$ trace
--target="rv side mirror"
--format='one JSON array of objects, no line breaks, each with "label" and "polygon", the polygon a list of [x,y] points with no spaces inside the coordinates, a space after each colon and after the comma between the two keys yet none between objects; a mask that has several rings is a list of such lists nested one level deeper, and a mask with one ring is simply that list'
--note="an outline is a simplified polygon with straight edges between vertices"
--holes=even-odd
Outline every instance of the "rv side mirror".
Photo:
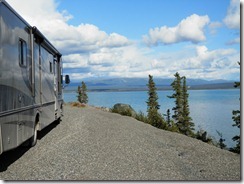
[{"label": "rv side mirror", "polygon": [[69,75],[65,75],[65,84],[69,84],[70,82],[70,80]]}]

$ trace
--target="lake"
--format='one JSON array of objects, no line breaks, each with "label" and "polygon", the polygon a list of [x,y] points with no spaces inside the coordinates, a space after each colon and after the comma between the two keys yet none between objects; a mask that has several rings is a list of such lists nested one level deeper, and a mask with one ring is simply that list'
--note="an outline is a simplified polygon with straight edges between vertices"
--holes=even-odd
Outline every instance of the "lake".
[{"label": "lake", "polygon": [[[232,110],[240,109],[240,89],[222,89],[220,90],[189,90],[189,98],[190,114],[195,124],[195,130],[197,131],[201,128],[207,131],[210,136],[215,137],[216,140],[220,140],[216,130],[223,134],[223,138],[226,140],[225,143],[229,147],[233,147],[236,143],[232,141],[232,137],[239,134],[240,130],[237,128],[232,126],[233,122],[232,117]],[[146,102],[148,97],[147,91],[130,91],[126,92],[88,92],[89,103],[87,104],[91,105],[103,107],[107,107],[111,108],[115,103],[121,103],[130,104],[137,112],[141,111],[146,114],[147,108]],[[159,99],[158,101],[160,105],[160,113],[166,114],[167,109],[172,109],[174,105],[174,99],[167,98],[167,96],[172,95],[173,91],[157,91]],[[77,101],[77,94],[74,92],[64,92],[64,101],[66,102]],[[172,115],[173,111],[171,111]]]}]

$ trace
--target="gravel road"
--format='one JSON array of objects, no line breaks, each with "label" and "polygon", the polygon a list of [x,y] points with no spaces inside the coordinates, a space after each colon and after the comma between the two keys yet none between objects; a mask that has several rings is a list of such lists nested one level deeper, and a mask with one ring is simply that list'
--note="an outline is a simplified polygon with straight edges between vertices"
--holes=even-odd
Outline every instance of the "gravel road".
[{"label": "gravel road", "polygon": [[53,124],[39,134],[39,139],[36,146],[30,149],[24,148],[20,148],[5,153],[0,156],[0,179],[3,180],[241,180],[240,163],[240,155],[235,154],[215,147],[194,139],[178,134],[165,131],[158,129],[129,117],[102,111],[92,107],[79,108],[66,105],[64,115],[60,124]]}]

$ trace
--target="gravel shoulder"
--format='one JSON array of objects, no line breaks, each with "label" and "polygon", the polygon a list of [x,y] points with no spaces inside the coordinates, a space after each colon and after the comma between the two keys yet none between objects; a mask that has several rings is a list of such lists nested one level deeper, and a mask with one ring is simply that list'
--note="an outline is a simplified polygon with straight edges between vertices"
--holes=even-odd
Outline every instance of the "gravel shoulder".
[{"label": "gravel shoulder", "polygon": [[240,155],[223,150],[194,139],[178,134],[158,129],[129,117],[127,117],[103,111],[93,107],[78,108],[66,105],[61,123],[57,125],[52,125],[42,132],[36,146],[30,149],[22,148],[7,152],[0,156],[0,179],[3,180],[241,180],[241,166]]}]

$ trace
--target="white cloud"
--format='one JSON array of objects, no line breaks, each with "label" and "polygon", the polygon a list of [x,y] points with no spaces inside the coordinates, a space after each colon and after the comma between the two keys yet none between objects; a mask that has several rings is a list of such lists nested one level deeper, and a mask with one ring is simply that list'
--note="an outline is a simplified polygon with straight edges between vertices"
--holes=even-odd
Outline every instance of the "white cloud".
[{"label": "white cloud", "polygon": [[[125,47],[121,48],[108,48],[102,49],[98,52],[91,54],[89,58],[89,63],[93,71],[98,71],[104,74],[102,75],[105,76],[115,76],[128,77],[134,75],[135,75],[139,72],[143,72],[149,68],[150,68],[151,64],[150,63],[151,58],[146,57],[144,54],[145,51],[142,49],[140,49],[135,45]],[[143,76],[142,74],[141,77]]]},{"label": "white cloud", "polygon": [[233,49],[221,49],[211,50],[210,52],[206,46],[202,45],[203,46],[196,46],[195,51],[195,55],[187,58],[183,58],[183,59],[178,66],[179,68],[186,69],[213,69],[220,68],[229,67],[233,65],[233,62],[237,62],[235,60],[231,60],[232,56],[238,53],[237,52],[237,51]]},{"label": "white cloud", "polygon": [[224,22],[228,28],[233,29],[240,29],[240,1],[238,0],[231,0],[230,2],[230,6],[228,7],[227,14],[223,21],[224,21]]},{"label": "white cloud", "polygon": [[204,28],[210,21],[209,17],[207,15],[203,16],[199,16],[199,15],[194,14],[182,20],[178,25],[174,27],[170,27],[164,26],[160,28],[157,27],[149,30],[149,34],[143,37],[144,42],[149,45],[156,45],[160,43],[167,44],[171,44],[185,41],[189,41],[193,43],[197,43],[205,40]]},{"label": "white cloud", "polygon": [[[234,73],[237,73],[236,62],[239,61],[239,53],[234,49],[222,49],[210,50],[204,45],[200,46],[197,46],[193,48],[185,48],[179,51],[175,52],[168,53],[168,52],[155,55],[152,50],[152,55],[148,54],[148,50],[139,49],[131,45],[130,48],[121,48],[113,49],[113,52],[109,53],[110,54],[101,52],[101,53],[92,57],[94,62],[96,62],[96,65],[91,66],[92,70],[96,71],[98,76],[125,77],[145,77],[150,74],[156,77],[162,77],[167,78],[172,77],[175,72],[179,72],[189,78],[200,78],[213,79],[217,78],[221,79],[226,79]],[[111,62],[106,66],[106,58],[113,58],[113,62]]]},{"label": "white cloud", "polygon": [[186,47],[178,51],[161,53],[161,54],[156,56],[158,58],[151,61],[153,67],[146,70],[146,73],[153,71],[155,75],[162,77],[168,78],[173,76],[177,72],[189,78],[217,79],[229,79],[234,74],[236,77],[238,74],[238,68],[237,63],[240,59],[239,52],[234,49],[220,49],[210,50],[204,45],[200,45],[202,46]]},{"label": "white cloud", "polygon": [[75,68],[88,67],[87,56],[88,55],[78,54],[72,54],[68,55],[65,55],[62,57],[64,62],[63,65],[63,67],[68,68]]},{"label": "white cloud", "polygon": [[154,68],[151,62],[154,59],[144,55],[149,51],[146,49],[140,49],[135,45],[129,45],[131,46],[122,47],[106,48],[102,48],[96,51],[97,52],[93,52],[86,54],[72,54],[63,56],[63,61],[65,61],[64,65],[63,65],[66,71],[71,71],[76,74],[74,79],[78,79],[78,76],[83,76],[76,72],[78,68],[81,72],[84,71],[90,76],[97,77],[128,77],[137,76],[144,77],[148,75],[146,70],[150,70]]},{"label": "white cloud", "polygon": [[231,74],[233,71],[237,72],[236,69],[234,71],[233,68],[236,68],[237,61],[239,61],[239,53],[234,49],[224,49],[208,50],[208,48],[204,45],[200,46],[196,46],[195,51],[195,55],[189,56],[181,59],[176,63],[172,65],[177,69],[181,71],[178,71],[184,75],[185,75],[190,78],[201,78],[212,79],[216,78],[223,79],[227,79],[227,74]]},{"label": "white cloud", "polygon": [[62,15],[62,13],[56,11],[57,5],[55,2],[55,0],[48,0],[36,1],[26,0],[26,2],[23,2],[15,0],[7,0],[8,3],[22,16],[29,21],[34,21],[34,17],[38,17],[40,21],[42,15],[45,15],[45,17],[52,17],[52,19],[61,19],[69,17],[70,15],[66,16],[68,17]]},{"label": "white cloud", "polygon": [[88,61],[90,65],[113,65],[114,60],[115,60],[119,59],[117,58],[116,57],[113,53],[104,51],[99,51],[101,52],[98,52],[90,54],[89,59],[89,61]]},{"label": "white cloud", "polygon": [[116,33],[112,33],[112,35],[111,33],[107,39],[103,39],[105,40],[101,43],[100,42],[100,46],[107,47],[117,47],[126,46],[132,43],[133,42],[131,42],[125,37]]},{"label": "white cloud", "polygon": [[82,53],[96,50],[102,47],[122,47],[133,43],[125,37],[116,33],[107,34],[107,33],[101,30],[97,26],[90,24],[81,24],[78,26],[69,25],[68,21],[73,17],[65,10],[61,12],[57,11],[57,5],[54,0],[41,0],[37,1],[29,0],[22,1],[14,0],[8,0],[11,6],[19,12],[32,26],[36,26],[63,54],[67,54]]},{"label": "white cloud", "polygon": [[90,73],[72,73],[68,75],[70,75],[70,79],[73,81],[79,81],[80,83],[81,79],[92,77],[94,77],[94,75],[93,74],[89,72]]}]

